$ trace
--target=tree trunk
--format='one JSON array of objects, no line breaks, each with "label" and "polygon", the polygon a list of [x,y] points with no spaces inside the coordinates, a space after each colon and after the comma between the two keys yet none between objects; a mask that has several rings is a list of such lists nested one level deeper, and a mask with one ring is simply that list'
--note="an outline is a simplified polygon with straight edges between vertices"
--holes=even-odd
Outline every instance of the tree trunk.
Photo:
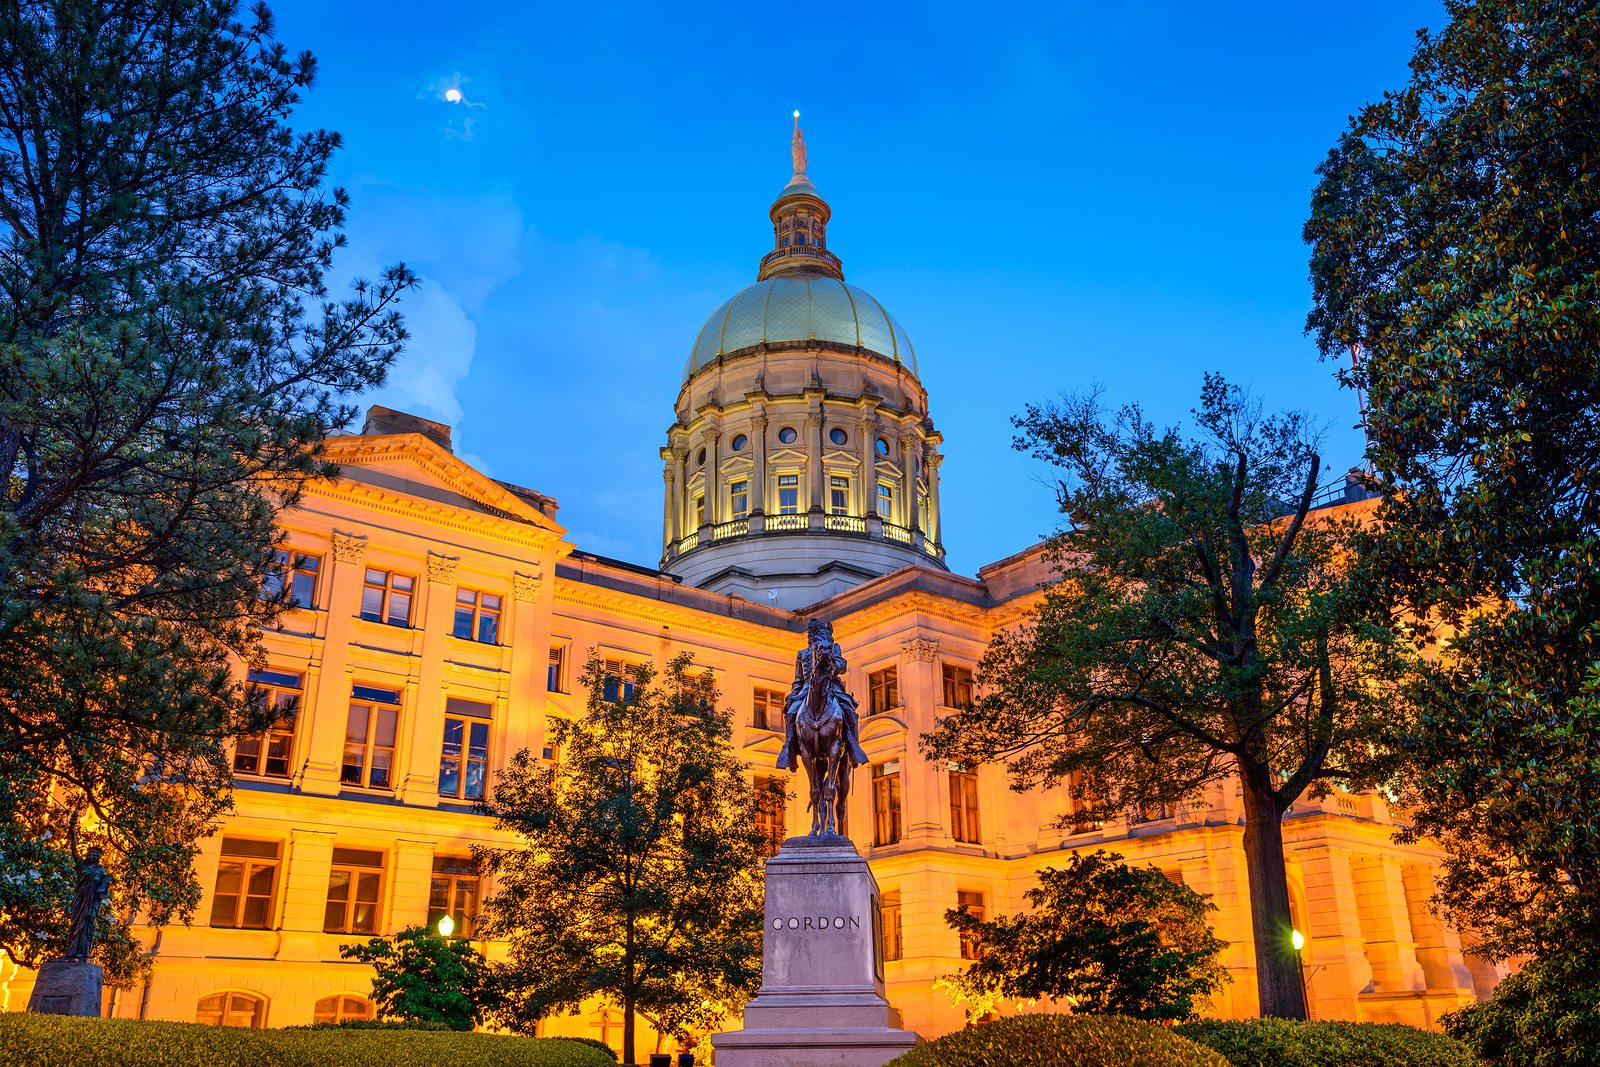
[{"label": "tree trunk", "polygon": [[1266,1016],[1295,1019],[1307,1018],[1298,955],[1292,945],[1292,928],[1282,836],[1282,813],[1271,786],[1270,769],[1259,765],[1251,770],[1241,769],[1245,812],[1244,849],[1251,910],[1260,1014]]},{"label": "tree trunk", "polygon": [[621,1064],[626,1065],[632,1065],[636,1062],[634,1058],[635,1040],[635,1012],[634,1001],[631,996],[626,996],[623,1001],[624,1013]]}]

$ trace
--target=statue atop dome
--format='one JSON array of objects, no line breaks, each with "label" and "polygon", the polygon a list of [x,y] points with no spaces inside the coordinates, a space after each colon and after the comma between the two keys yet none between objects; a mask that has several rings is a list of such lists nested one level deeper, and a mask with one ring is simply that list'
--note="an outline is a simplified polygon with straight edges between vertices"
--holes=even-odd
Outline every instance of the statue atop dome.
[{"label": "statue atop dome", "polygon": [[806,174],[807,164],[807,156],[803,132],[799,126],[799,110],[793,112],[794,126],[791,149],[792,153],[794,174],[790,184],[795,184],[808,181]]}]

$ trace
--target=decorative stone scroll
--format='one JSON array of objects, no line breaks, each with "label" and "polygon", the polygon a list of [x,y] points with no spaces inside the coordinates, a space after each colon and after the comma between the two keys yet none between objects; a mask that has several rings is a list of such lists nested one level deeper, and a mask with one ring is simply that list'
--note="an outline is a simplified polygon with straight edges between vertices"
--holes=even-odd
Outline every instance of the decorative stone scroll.
[{"label": "decorative stone scroll", "polygon": [[429,580],[433,582],[449,583],[454,580],[460,558],[456,556],[450,556],[430,551],[427,557],[427,567]]},{"label": "decorative stone scroll", "polygon": [[544,576],[542,571],[531,574],[517,573],[513,575],[513,596],[516,601],[524,603],[531,603],[536,601],[544,583]]},{"label": "decorative stone scroll", "polygon": [[914,637],[902,642],[902,651],[907,658],[915,662],[932,662],[937,656],[939,649],[939,642],[937,638],[931,639],[920,637]]},{"label": "decorative stone scroll", "polygon": [[363,560],[367,545],[367,536],[338,531],[334,531],[332,538],[332,549],[335,560],[341,563],[358,564]]}]

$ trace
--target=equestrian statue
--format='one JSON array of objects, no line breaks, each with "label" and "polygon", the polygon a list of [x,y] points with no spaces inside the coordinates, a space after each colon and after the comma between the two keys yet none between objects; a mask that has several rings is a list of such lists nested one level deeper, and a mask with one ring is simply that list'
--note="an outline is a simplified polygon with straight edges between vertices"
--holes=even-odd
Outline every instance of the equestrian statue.
[{"label": "equestrian statue", "polygon": [[776,762],[779,769],[794,771],[804,763],[810,786],[809,810],[813,817],[809,838],[840,836],[852,768],[865,764],[868,758],[858,742],[858,702],[844,689],[843,678],[847,665],[840,646],[833,640],[831,623],[812,618],[807,625],[807,645],[797,655],[795,677],[784,708],[786,738]]}]

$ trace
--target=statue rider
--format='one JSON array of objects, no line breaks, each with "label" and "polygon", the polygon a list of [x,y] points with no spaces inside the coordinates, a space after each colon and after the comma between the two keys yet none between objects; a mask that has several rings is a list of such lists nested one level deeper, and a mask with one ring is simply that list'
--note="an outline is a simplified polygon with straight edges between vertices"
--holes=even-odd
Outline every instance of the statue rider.
[{"label": "statue rider", "polygon": [[832,695],[839,703],[844,715],[846,751],[851,767],[868,763],[868,757],[859,744],[859,721],[857,700],[845,690],[843,681],[846,665],[840,646],[833,641],[831,624],[821,619],[810,619],[807,625],[808,644],[797,655],[795,678],[784,707],[785,742],[777,758],[778,769],[794,771],[799,767],[795,724],[797,715],[803,708],[807,698],[814,650],[826,650],[837,666],[830,679]]}]

